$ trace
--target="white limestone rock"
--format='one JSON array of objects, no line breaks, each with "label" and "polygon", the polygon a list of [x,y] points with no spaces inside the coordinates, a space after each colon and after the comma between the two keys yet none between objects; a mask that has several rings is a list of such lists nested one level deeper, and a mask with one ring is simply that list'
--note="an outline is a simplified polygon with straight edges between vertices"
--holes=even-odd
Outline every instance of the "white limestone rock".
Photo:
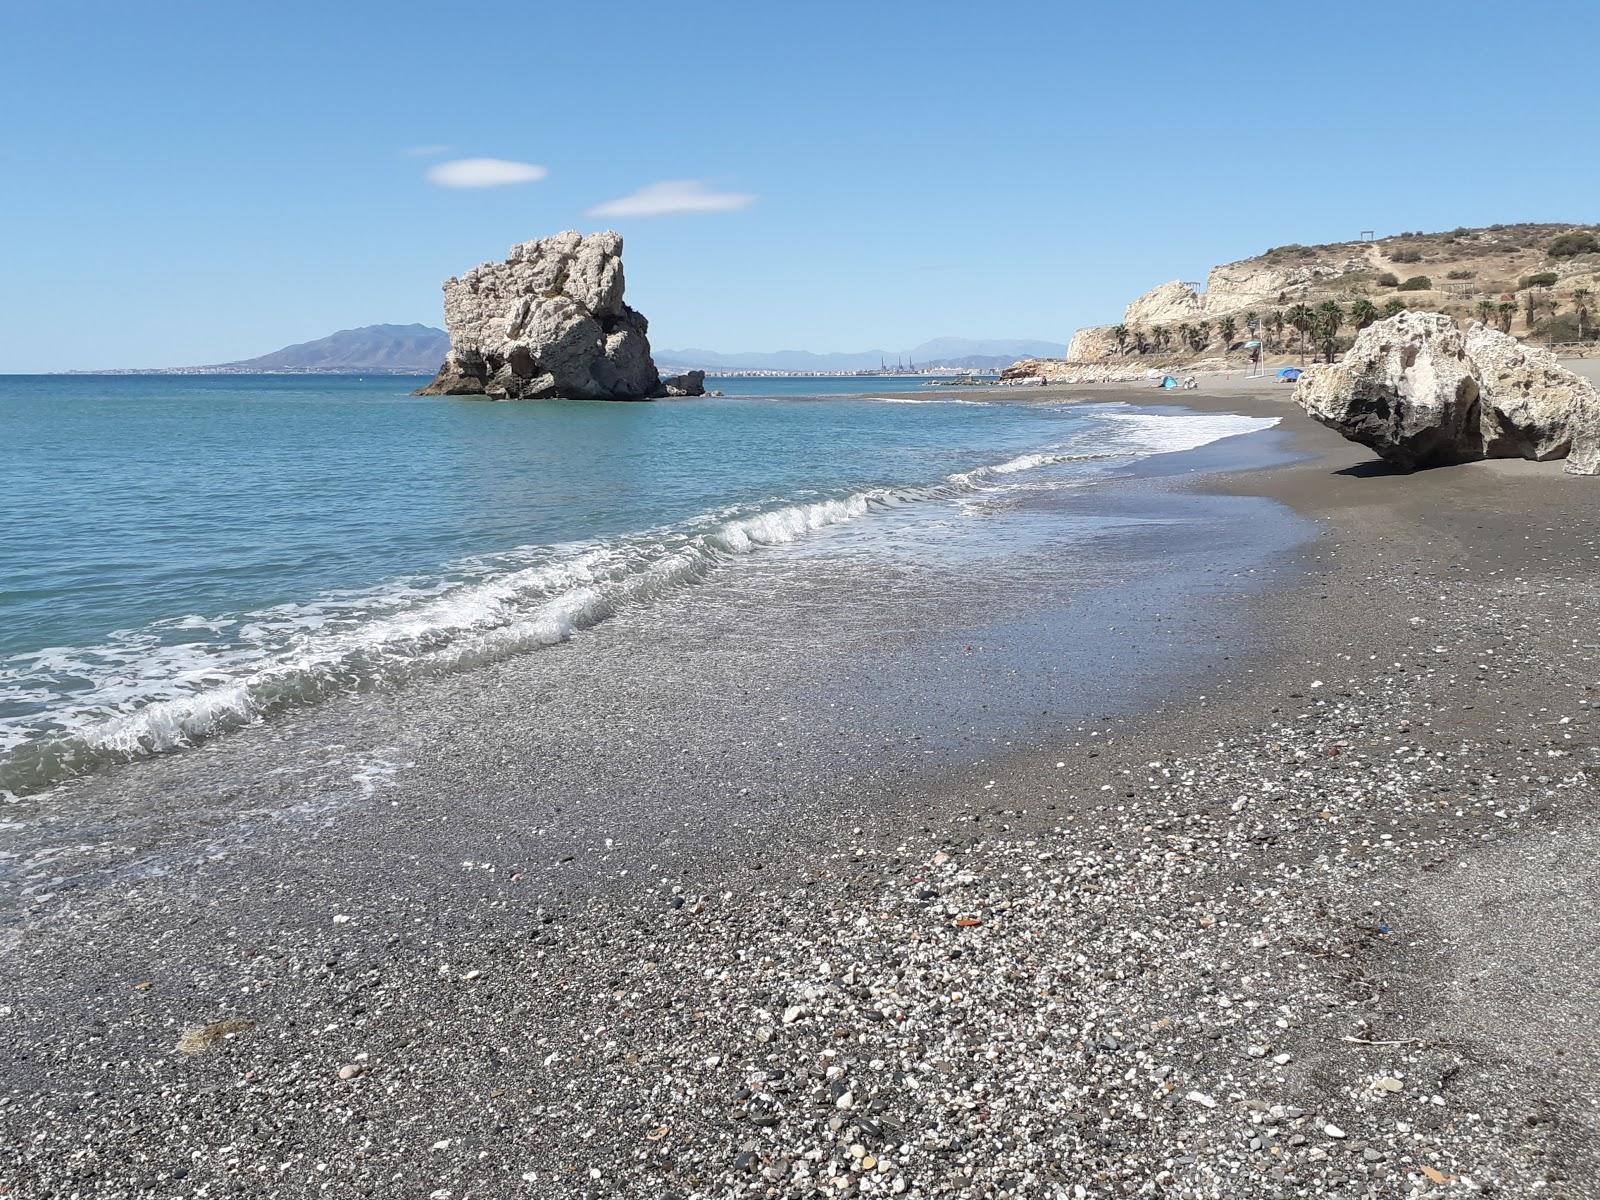
[{"label": "white limestone rock", "polygon": [[439,374],[420,394],[481,395],[496,399],[563,397],[587,399],[643,399],[663,394],[660,378],[650,354],[646,318],[625,304],[621,236],[611,231],[586,235],[568,231],[512,247],[504,263],[484,263],[444,284],[445,323],[452,345]]},{"label": "white limestone rock", "polygon": [[1520,457],[1541,461],[1566,458],[1570,473],[1600,474],[1600,394],[1590,382],[1562,367],[1549,351],[1525,343],[1475,321],[1466,333],[1466,349],[1477,370],[1481,396],[1481,425],[1484,453],[1490,457]]},{"label": "white limestone rock", "polygon": [[1311,417],[1377,452],[1381,457],[1405,470],[1465,461],[1483,456],[1478,421],[1479,389],[1460,329],[1444,315],[1407,311],[1363,329],[1340,363],[1307,368],[1297,385],[1294,398]]},{"label": "white limestone rock", "polygon": [[1539,461],[1566,457],[1569,473],[1600,474],[1600,393],[1587,381],[1559,366],[1550,354],[1475,323],[1465,333],[1453,319],[1443,314],[1407,311],[1363,329],[1340,363],[1307,368],[1296,387],[1295,400],[1315,419],[1375,451],[1384,459],[1406,470],[1493,457],[1522,457]]}]

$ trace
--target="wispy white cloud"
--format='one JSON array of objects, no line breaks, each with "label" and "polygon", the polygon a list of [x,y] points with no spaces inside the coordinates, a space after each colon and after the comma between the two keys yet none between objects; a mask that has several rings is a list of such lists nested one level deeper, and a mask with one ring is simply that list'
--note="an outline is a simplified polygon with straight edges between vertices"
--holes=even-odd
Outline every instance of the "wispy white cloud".
[{"label": "wispy white cloud", "polygon": [[596,217],[643,217],[691,213],[726,212],[745,208],[756,200],[756,196],[750,193],[713,191],[698,181],[665,181],[648,185],[629,195],[590,208],[588,215]]},{"label": "wispy white cloud", "polygon": [[454,147],[444,144],[428,144],[426,145],[418,145],[405,148],[402,152],[406,157],[435,157],[450,152]]},{"label": "wispy white cloud", "polygon": [[453,188],[483,188],[539,181],[547,176],[548,170],[540,165],[493,158],[473,158],[447,161],[430,166],[425,173],[428,180],[436,185]]}]

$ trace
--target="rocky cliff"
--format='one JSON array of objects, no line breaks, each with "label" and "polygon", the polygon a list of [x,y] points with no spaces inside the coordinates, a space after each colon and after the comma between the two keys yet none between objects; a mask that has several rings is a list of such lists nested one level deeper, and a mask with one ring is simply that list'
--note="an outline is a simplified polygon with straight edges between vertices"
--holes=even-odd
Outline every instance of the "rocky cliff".
[{"label": "rocky cliff", "polygon": [[[1473,318],[1494,323],[1502,332],[1557,343],[1591,340],[1600,323],[1600,227],[1522,223],[1431,234],[1412,232],[1384,238],[1314,246],[1288,245],[1210,269],[1203,290],[1179,280],[1161,284],[1127,304],[1120,323],[1080,329],[1072,339],[1067,362],[1078,364],[1106,363],[1135,357],[1174,363],[1235,348],[1252,337],[1265,341],[1268,353],[1293,354],[1297,348],[1297,336],[1276,319],[1298,304],[1314,307],[1331,301],[1350,311],[1362,300],[1381,311],[1405,308],[1441,312],[1463,322]],[[1342,339],[1348,341],[1357,330],[1346,325]],[[1254,332],[1247,332],[1251,315],[1257,320]]]},{"label": "rocky cliff", "polygon": [[494,399],[561,398],[627,400],[700,393],[703,377],[662,380],[651,357],[645,317],[624,303],[623,241],[615,231],[583,235],[570,231],[513,246],[503,263],[484,263],[444,282],[444,312],[451,347],[435,379],[417,394],[479,395]]}]

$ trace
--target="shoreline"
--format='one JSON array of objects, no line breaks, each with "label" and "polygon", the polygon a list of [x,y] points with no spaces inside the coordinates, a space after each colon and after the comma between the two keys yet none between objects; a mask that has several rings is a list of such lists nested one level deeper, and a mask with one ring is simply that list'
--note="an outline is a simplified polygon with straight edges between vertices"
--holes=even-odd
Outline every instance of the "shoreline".
[{"label": "shoreline", "polygon": [[[425,898],[349,859],[360,839],[308,844],[319,879],[259,879],[254,915],[187,894],[210,944],[153,937],[184,969],[140,988],[155,959],[135,949],[101,965],[107,1010],[40,1017],[24,998],[7,1020],[27,1070],[82,1082],[98,1059],[134,1059],[137,1092],[119,1084],[48,1116],[22,1083],[7,1087],[0,1122],[13,1135],[3,1174],[17,1193],[189,1194],[206,1181],[258,1195],[305,1195],[317,1182],[453,1196],[817,1194],[997,1195],[1116,1194],[1123,1183],[1176,1195],[1467,1194],[1467,1182],[1577,1197],[1596,1179],[1594,1110],[1580,1083],[1597,1050],[1541,993],[1592,997],[1596,948],[1561,908],[1596,891],[1595,873],[1571,852],[1591,836],[1600,650],[1576,632],[1596,625],[1593,487],[1544,464],[1497,462],[1398,477],[1299,415],[1282,392],[1210,386],[1170,398],[1185,409],[1277,416],[1294,463],[1229,473],[1226,441],[1148,467],[1206,474],[1162,483],[1208,495],[1265,497],[1319,523],[1293,577],[1241,600],[1251,638],[1204,691],[984,750],[977,740],[933,779],[893,769],[840,792],[752,861],[736,838],[669,873],[644,853],[627,887],[586,897],[512,867],[539,829],[506,828],[500,845],[465,846],[447,811],[420,811],[430,837],[474,856]],[[147,1053],[205,1015],[253,1021],[192,1056]],[[1158,403],[1143,386],[1059,388],[1073,399]],[[365,906],[337,925],[340,884]],[[582,870],[599,869],[611,848],[591,843]],[[658,797],[666,812],[687,794],[674,783]],[[643,734],[638,754],[672,761]],[[172,882],[169,905],[199,883]]]}]

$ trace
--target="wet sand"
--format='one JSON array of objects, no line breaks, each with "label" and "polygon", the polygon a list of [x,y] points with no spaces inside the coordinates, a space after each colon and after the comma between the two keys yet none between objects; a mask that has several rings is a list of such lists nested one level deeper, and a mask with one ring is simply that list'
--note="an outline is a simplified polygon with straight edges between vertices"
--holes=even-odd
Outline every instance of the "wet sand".
[{"label": "wet sand", "polygon": [[[549,651],[458,679],[459,723],[407,692],[349,703],[342,746],[290,719],[74,792],[71,811],[36,811],[15,836],[33,868],[9,895],[2,1180],[15,1195],[723,1196],[728,1195],[1452,1195],[1495,1184],[1504,1194],[1591,1195],[1596,1184],[1596,942],[1578,913],[1600,893],[1592,834],[1600,673],[1600,508],[1593,484],[1546,465],[1495,462],[1401,477],[1294,413],[1276,385],[1222,381],[1180,396],[1184,406],[1283,417],[1282,432],[1151,461],[1123,490],[1128,514],[1146,516],[1186,488],[1205,524],[1122,544],[1135,570],[1113,587],[1067,587],[1071,559],[1041,546],[1028,600],[919,577],[855,617],[821,579],[811,634],[759,643],[746,622],[702,630],[692,648],[616,638],[632,669],[624,691],[606,653]],[[1154,400],[1149,389],[1113,385],[1013,397]],[[561,701],[586,679],[607,704],[576,714]]]}]

